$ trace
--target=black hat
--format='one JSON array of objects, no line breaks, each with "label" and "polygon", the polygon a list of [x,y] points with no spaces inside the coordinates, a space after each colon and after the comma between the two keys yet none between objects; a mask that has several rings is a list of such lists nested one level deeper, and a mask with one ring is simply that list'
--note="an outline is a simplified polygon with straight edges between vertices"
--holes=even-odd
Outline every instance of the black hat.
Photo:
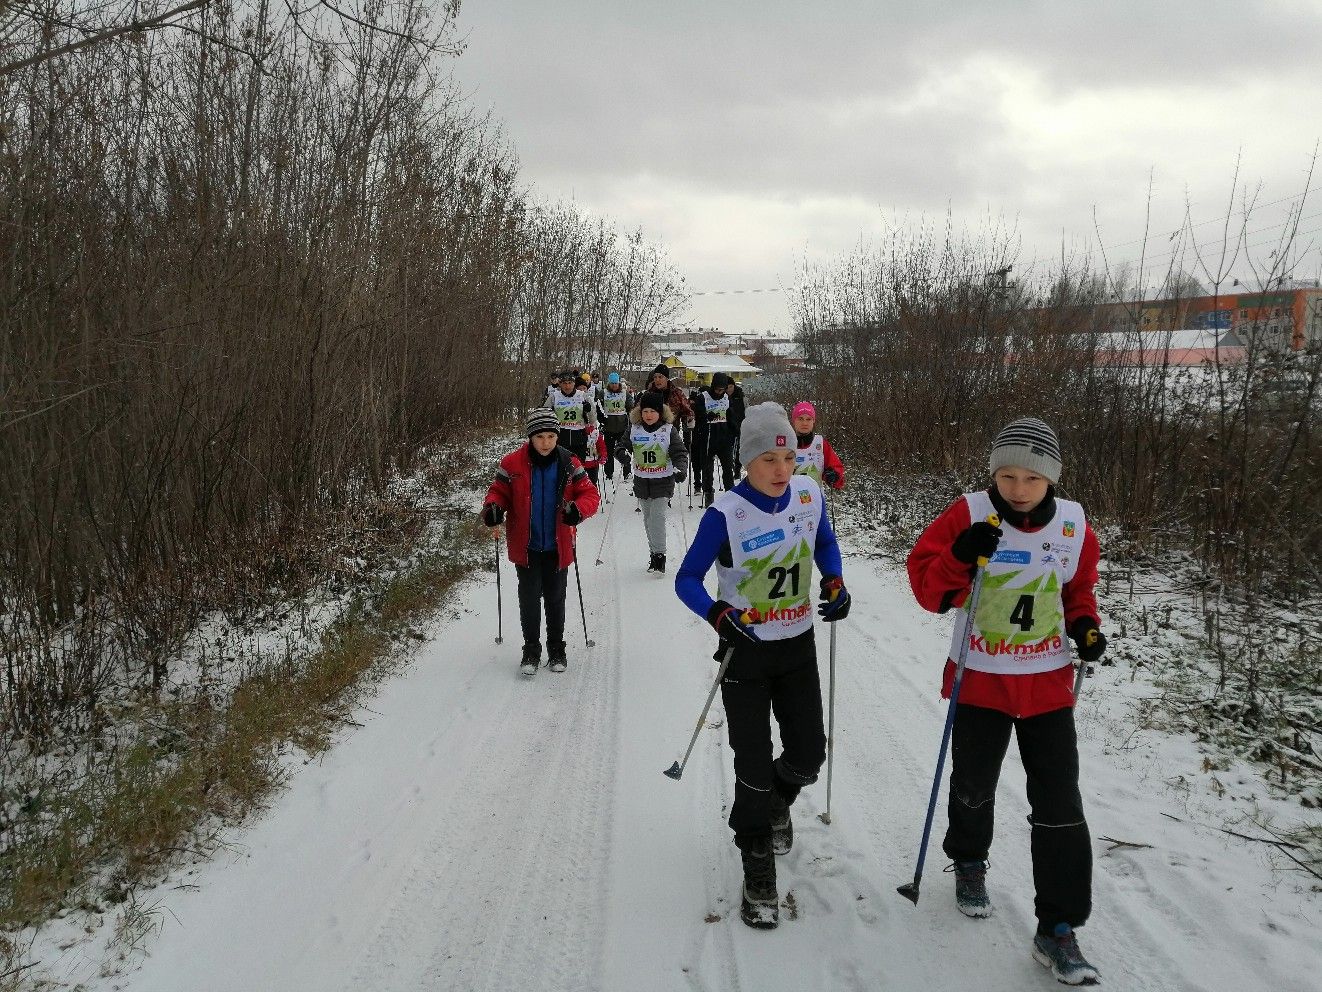
[{"label": "black hat", "polygon": [[712,375],[711,384],[712,389],[723,388],[729,384],[730,380],[729,376],[722,372],[717,372]]},{"label": "black hat", "polygon": [[659,374],[663,375],[668,380],[671,376],[671,370],[665,363],[659,363],[652,371],[652,376]]},{"label": "black hat", "polygon": [[640,409],[650,409],[654,410],[660,414],[663,413],[664,401],[662,396],[658,393],[651,391],[643,392],[643,394],[639,402]]}]

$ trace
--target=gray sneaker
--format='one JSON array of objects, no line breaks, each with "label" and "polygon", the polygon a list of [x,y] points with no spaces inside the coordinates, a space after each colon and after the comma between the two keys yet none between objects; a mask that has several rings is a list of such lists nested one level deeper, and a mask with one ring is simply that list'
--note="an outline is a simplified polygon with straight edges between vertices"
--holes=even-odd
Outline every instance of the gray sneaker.
[{"label": "gray sneaker", "polygon": [[958,909],[967,916],[974,918],[984,918],[992,915],[993,909],[986,887],[987,861],[956,861],[951,869],[955,875],[955,889]]},{"label": "gray sneaker", "polygon": [[1079,948],[1074,930],[1066,922],[1055,925],[1053,934],[1038,933],[1034,936],[1032,955],[1038,963],[1049,968],[1059,983],[1076,986],[1099,984],[1099,972],[1083,956]]}]

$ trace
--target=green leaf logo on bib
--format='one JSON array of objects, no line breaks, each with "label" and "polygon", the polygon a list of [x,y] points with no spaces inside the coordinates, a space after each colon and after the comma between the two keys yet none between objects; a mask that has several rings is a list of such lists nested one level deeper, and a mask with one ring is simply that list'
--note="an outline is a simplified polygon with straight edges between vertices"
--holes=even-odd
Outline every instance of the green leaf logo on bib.
[{"label": "green leaf logo on bib", "polygon": [[778,558],[775,552],[764,557],[745,560],[742,570],[745,574],[737,583],[738,592],[746,598],[758,617],[757,622],[792,622],[801,618],[811,607],[809,591],[812,580],[812,550],[807,540],[801,539],[792,549]]},{"label": "green leaf logo on bib", "polygon": [[985,575],[976,617],[977,632],[984,639],[986,652],[993,654],[1028,654],[1040,649],[1045,651],[1062,635],[1064,618],[1057,575],[1053,572],[1035,578],[1023,585],[1010,587],[1010,583],[1022,575],[1022,570],[992,575]]}]

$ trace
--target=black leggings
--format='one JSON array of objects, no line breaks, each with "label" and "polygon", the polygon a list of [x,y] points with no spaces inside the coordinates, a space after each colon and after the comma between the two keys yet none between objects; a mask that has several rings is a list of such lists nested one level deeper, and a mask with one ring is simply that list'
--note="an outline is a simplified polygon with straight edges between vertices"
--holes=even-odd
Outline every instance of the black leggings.
[{"label": "black leggings", "polygon": [[528,566],[516,565],[521,624],[525,650],[541,651],[541,608],[544,599],[546,608],[547,648],[549,655],[563,654],[567,583],[567,570],[559,567],[557,550],[529,551],[529,562]]},{"label": "black leggings", "polygon": [[958,704],[952,734],[949,824],[942,848],[952,860],[985,860],[992,842],[995,794],[1001,766],[1013,728],[1027,777],[1027,797],[1030,805],[1031,853],[1036,894],[1035,911],[1040,926],[1048,930],[1061,921],[1078,928],[1090,916],[1092,851],[1078,784],[1079,766],[1073,710],[1070,706],[1028,718],[1016,718],[989,708]]},{"label": "black leggings", "polygon": [[[792,804],[803,786],[814,783],[826,755],[820,683],[812,630],[791,639],[737,647],[721,687],[736,779],[729,824],[740,848],[771,833],[770,791],[775,788],[788,804]],[[773,760],[773,738],[771,718],[774,713],[783,747],[780,757]]]}]

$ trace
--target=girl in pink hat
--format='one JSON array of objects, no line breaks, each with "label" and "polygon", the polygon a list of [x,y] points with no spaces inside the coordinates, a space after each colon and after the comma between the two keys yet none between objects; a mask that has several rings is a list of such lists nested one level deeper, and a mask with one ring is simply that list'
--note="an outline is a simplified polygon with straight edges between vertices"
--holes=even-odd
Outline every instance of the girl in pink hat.
[{"label": "girl in pink hat", "polygon": [[845,473],[843,464],[831,445],[822,435],[814,433],[816,410],[812,403],[803,400],[792,408],[792,424],[797,436],[796,466],[794,474],[805,474],[836,490],[842,489],[845,481]]}]

